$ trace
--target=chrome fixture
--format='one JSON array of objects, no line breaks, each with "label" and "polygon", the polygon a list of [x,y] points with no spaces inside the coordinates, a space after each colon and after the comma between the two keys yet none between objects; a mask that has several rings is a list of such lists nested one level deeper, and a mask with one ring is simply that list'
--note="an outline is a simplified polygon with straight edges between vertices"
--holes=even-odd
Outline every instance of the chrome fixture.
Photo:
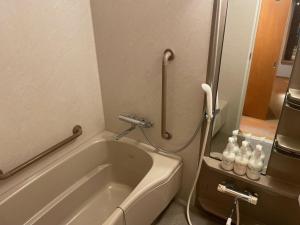
[{"label": "chrome fixture", "polygon": [[150,128],[154,125],[151,122],[143,118],[140,118],[133,115],[120,115],[118,116],[119,120],[129,123],[130,125],[131,123],[131,127],[125,130],[114,137],[114,140],[118,140],[125,136],[135,129],[136,127],[145,128]]},{"label": "chrome fixture", "polygon": [[139,127],[146,128],[150,128],[154,125],[151,122],[143,118],[140,118],[134,115],[119,115],[118,118],[123,121]]},{"label": "chrome fixture", "polygon": [[67,138],[51,147],[27,161],[18,166],[11,170],[5,173],[4,174],[2,170],[0,170],[0,180],[6,179],[12,176],[18,172],[29,166],[40,159],[46,156],[62,147],[67,144],[71,142],[81,135],[82,135],[82,127],[78,125],[75,125],[72,131],[73,134]]},{"label": "chrome fixture", "polygon": [[235,198],[234,202],[234,206],[231,211],[230,216],[227,218],[226,225],[231,225],[232,223],[232,218],[235,211],[236,214],[236,225],[239,225],[240,223],[240,215],[239,202],[238,198]]},{"label": "chrome fixture", "polygon": [[237,191],[233,189],[233,185],[227,184],[219,184],[217,188],[218,191],[224,193],[225,193],[233,197],[234,197],[234,207],[231,211],[231,213],[229,217],[227,219],[226,225],[231,225],[232,223],[232,219],[234,211],[236,212],[236,222],[235,224],[239,225],[240,223],[240,212],[239,201],[241,200],[249,203],[255,205],[257,205],[258,199],[257,194],[253,195],[250,193],[245,191],[244,193],[242,192]]},{"label": "chrome fixture", "polygon": [[133,125],[132,123],[131,127],[123,131],[114,137],[114,141],[115,139],[116,141],[120,139],[128,134],[136,128],[136,125]]},{"label": "chrome fixture", "polygon": [[170,61],[174,60],[175,56],[174,52],[170,49],[166,49],[164,52],[163,56],[162,65],[162,91],[161,110],[161,137],[165,139],[171,139],[172,137],[172,136],[166,129],[166,121],[167,101],[166,103],[167,95],[167,70],[166,68]]},{"label": "chrome fixture", "polygon": [[231,187],[227,186],[223,184],[219,184],[217,188],[218,191],[224,193],[225,193],[234,197],[240,200],[242,200],[254,205],[257,205],[258,199],[258,197],[253,195],[249,193],[243,193],[235,190]]}]

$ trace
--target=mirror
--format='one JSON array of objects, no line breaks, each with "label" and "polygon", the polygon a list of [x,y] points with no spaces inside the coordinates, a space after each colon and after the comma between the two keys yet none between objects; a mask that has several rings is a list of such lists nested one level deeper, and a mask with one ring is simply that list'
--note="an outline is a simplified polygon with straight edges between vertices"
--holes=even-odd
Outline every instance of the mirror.
[{"label": "mirror", "polygon": [[245,139],[249,141],[252,148],[257,144],[261,144],[266,155],[264,173],[272,148],[273,142],[281,112],[282,106],[288,86],[293,64],[285,65],[281,63],[285,55],[292,31],[290,19],[294,20],[296,8],[298,16],[298,2],[290,0],[229,0],[226,22],[218,86],[218,95],[216,103],[216,107],[217,113],[214,119],[210,152],[210,156],[217,159],[221,159],[222,153],[228,142],[228,137],[232,136],[232,130],[240,130],[240,135],[239,142]]},{"label": "mirror", "polygon": [[288,34],[285,39],[285,47],[281,63],[283,64],[287,64],[288,65],[293,64],[294,60],[295,60],[298,43],[300,32],[300,1],[298,0],[293,2],[291,11],[289,19],[289,27]]}]

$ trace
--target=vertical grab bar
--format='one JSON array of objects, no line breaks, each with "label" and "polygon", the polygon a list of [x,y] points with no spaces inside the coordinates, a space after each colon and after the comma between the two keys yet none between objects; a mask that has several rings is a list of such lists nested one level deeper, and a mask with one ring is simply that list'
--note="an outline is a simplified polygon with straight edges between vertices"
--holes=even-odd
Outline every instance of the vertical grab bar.
[{"label": "vertical grab bar", "polygon": [[174,52],[170,49],[166,49],[164,52],[163,56],[162,65],[162,91],[161,110],[161,137],[165,139],[171,139],[172,137],[172,136],[166,129],[166,108],[167,100],[166,102],[167,94],[167,68],[166,68],[170,61],[174,60],[175,56]]}]

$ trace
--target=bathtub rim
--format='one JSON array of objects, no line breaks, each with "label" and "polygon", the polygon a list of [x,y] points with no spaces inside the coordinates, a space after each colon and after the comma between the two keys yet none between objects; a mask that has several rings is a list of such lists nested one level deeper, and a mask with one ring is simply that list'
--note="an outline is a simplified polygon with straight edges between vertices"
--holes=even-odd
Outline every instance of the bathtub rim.
[{"label": "bathtub rim", "polygon": [[[75,142],[73,146],[69,146],[65,149],[63,149],[55,154],[49,156],[37,163],[32,165],[27,169],[18,173],[16,177],[12,177],[2,183],[0,183],[0,203],[5,201],[22,190],[22,188],[28,186],[44,175],[48,172],[64,162],[68,160],[86,149],[91,146],[98,143],[110,141],[127,144],[135,147],[138,149],[143,151],[150,156],[153,162],[151,167],[145,176],[150,172],[154,165],[154,157],[158,155],[162,157],[174,159],[178,161],[178,167],[182,166],[182,159],[180,156],[173,154],[168,154],[159,152],[153,147],[142,142],[126,137],[116,141],[114,139],[115,134],[111,132],[107,131],[103,131],[81,143],[77,143]],[[137,186],[145,179],[143,178]]]}]

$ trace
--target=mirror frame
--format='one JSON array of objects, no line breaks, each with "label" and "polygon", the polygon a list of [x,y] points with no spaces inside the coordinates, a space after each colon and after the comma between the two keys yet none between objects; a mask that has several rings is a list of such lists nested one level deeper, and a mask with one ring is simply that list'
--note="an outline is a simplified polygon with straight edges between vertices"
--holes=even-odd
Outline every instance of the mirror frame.
[{"label": "mirror frame", "polygon": [[[206,83],[210,85],[212,89],[213,103],[213,113],[215,116],[216,106],[216,101],[218,88],[219,76],[222,55],[223,43],[225,32],[226,21],[228,5],[228,0],[214,0],[212,18],[211,27],[210,42],[208,59],[207,70]],[[212,136],[213,126],[210,126],[208,139],[206,145],[204,155],[209,157]],[[207,123],[205,119],[202,125],[202,131],[207,127]],[[203,143],[204,136],[203,131],[201,134],[201,143]],[[205,101],[204,106],[203,113],[207,105]],[[214,116],[211,123],[212,125],[214,122]]]}]

